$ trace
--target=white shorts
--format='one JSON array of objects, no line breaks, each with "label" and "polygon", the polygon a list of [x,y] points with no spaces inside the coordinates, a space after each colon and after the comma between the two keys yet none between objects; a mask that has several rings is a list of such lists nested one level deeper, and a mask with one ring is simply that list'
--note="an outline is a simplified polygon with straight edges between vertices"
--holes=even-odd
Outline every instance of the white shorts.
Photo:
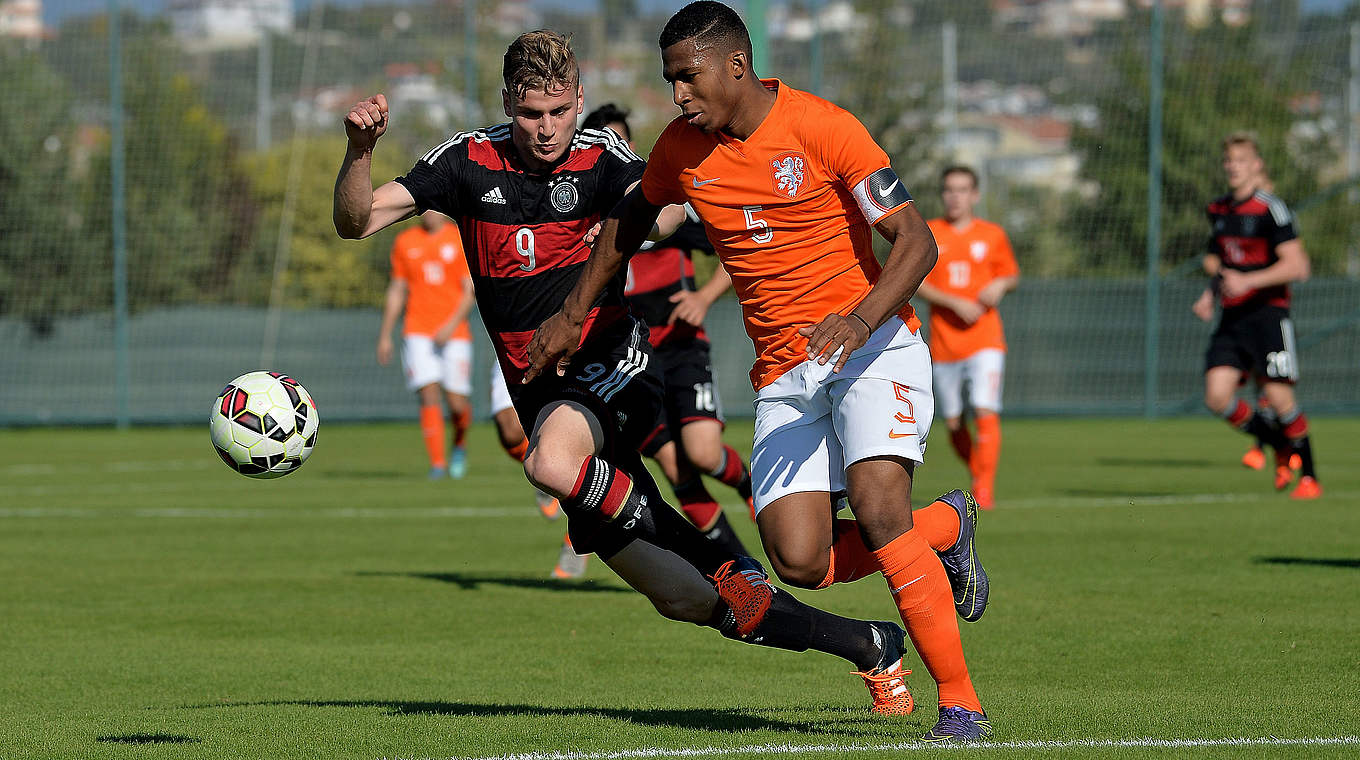
[{"label": "white shorts", "polygon": [[422,335],[405,335],[403,341],[402,360],[410,391],[438,382],[446,392],[467,396],[471,391],[470,376],[472,357],[472,344],[470,340],[458,339],[448,341],[441,347],[436,346],[431,337]]},{"label": "white shorts", "polygon": [[491,362],[490,374],[490,387],[491,391],[490,400],[490,414],[494,416],[507,409],[514,408],[499,361],[493,358]]},{"label": "white shorts", "polygon": [[758,391],[751,473],[755,511],[786,495],[802,492],[832,492],[844,490],[846,466],[875,456],[896,456],[921,463],[934,410],[930,357],[926,344],[901,321],[895,317],[875,331],[866,344],[855,352],[840,373],[832,374],[833,360],[823,366],[806,360]]},{"label": "white shorts", "polygon": [[940,416],[946,419],[960,417],[964,410],[963,390],[966,384],[968,388],[969,407],[973,408],[1001,412],[1004,371],[1006,354],[1003,350],[991,348],[981,350],[958,362],[935,362],[934,367],[934,384]]}]

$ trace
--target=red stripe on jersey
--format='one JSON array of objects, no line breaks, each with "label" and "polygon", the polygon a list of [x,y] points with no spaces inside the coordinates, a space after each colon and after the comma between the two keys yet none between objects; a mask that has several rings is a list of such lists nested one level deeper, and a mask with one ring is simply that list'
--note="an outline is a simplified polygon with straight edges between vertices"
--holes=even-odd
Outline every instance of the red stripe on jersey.
[{"label": "red stripe on jersey", "polygon": [[[469,141],[467,155],[470,160],[492,171],[510,171],[523,173],[524,169],[513,156],[513,141],[508,137],[503,139],[479,141],[474,139]],[[599,146],[574,148],[565,162],[554,168],[553,174],[564,171],[585,171],[593,168],[602,154],[603,148]]]},{"label": "red stripe on jersey", "polygon": [[674,286],[684,277],[694,277],[693,262],[678,248],[664,248],[638,252],[630,259],[628,285],[625,295],[629,296]]},{"label": "red stripe on jersey", "polygon": [[689,339],[708,340],[705,332],[702,327],[696,328],[688,323],[677,320],[676,322],[649,328],[649,343],[654,347],[660,347],[670,341]]},{"label": "red stripe on jersey", "polygon": [[[527,330],[514,332],[491,332],[490,337],[500,362],[507,385],[515,385],[520,383],[529,366],[529,362],[525,351],[536,330]],[[622,306],[594,307],[587,316],[582,328],[581,346],[589,341],[595,333],[608,327],[628,315],[627,309]],[[546,368],[545,373],[554,372],[556,368]]]},{"label": "red stripe on jersey", "polygon": [[595,222],[594,217],[541,224],[505,225],[464,217],[465,235],[470,235],[477,258],[479,276],[495,278],[528,277],[546,270],[582,262],[589,258],[590,248],[584,237]]}]

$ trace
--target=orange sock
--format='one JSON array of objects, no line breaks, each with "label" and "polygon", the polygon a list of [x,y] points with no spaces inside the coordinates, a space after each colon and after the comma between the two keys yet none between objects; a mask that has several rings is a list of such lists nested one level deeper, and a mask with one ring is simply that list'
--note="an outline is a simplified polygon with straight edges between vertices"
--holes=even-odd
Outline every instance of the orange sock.
[{"label": "orange sock", "polygon": [[989,489],[993,489],[1001,445],[1001,433],[999,415],[994,413],[977,416],[978,433],[973,452],[973,459],[970,463],[970,468],[978,484]]},{"label": "orange sock", "polygon": [[873,553],[891,590],[906,628],[923,662],[938,685],[939,706],[958,706],[981,712],[981,705],[971,682],[963,653],[952,593],[942,565],[926,540],[913,528]]},{"label": "orange sock", "polygon": [[523,462],[525,456],[527,452],[527,439],[523,439],[513,446],[505,448],[506,453],[516,461]]},{"label": "orange sock", "polygon": [[835,583],[848,583],[878,572],[878,564],[873,555],[864,544],[855,520],[838,518],[835,522],[835,540],[830,550],[830,559],[827,576],[816,588],[825,588]]},{"label": "orange sock", "polygon": [[956,430],[950,431],[950,441],[956,453],[965,464],[970,463],[973,451],[973,439],[965,421],[961,421],[960,427]]},{"label": "orange sock", "polygon": [[957,511],[949,504],[938,500],[925,507],[913,511],[912,515],[915,531],[919,533],[936,552],[946,551],[957,542],[961,525]]},{"label": "orange sock", "polygon": [[471,421],[472,416],[470,408],[465,408],[459,413],[454,415],[453,419],[454,431],[454,447],[463,447]]},{"label": "orange sock", "polygon": [[442,406],[437,405],[421,405],[420,410],[420,420],[422,433],[429,458],[432,467],[445,467],[447,463],[445,451],[445,432]]}]

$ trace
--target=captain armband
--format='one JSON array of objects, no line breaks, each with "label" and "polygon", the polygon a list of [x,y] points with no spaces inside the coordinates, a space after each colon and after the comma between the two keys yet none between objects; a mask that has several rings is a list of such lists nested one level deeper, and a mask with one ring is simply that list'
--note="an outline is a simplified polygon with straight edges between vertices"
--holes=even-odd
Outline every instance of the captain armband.
[{"label": "captain armband", "polygon": [[885,167],[874,172],[853,187],[852,191],[861,211],[871,225],[913,199],[891,167]]}]

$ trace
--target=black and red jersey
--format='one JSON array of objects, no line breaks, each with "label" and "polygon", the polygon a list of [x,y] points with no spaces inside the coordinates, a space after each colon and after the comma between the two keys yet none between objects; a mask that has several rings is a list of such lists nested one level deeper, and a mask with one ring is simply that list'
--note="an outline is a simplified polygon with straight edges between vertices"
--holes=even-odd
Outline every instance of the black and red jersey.
[{"label": "black and red jersey", "polygon": [[667,324],[675,305],[670,300],[671,296],[684,290],[694,291],[696,287],[692,256],[695,249],[713,255],[714,251],[702,224],[687,205],[689,217],[672,235],[635,254],[628,265],[625,295],[634,314],[649,326],[649,342],[655,347],[683,340],[708,340],[702,326],[696,327],[682,321]]},{"label": "black and red jersey", "polygon": [[[482,320],[489,332],[508,384],[516,386],[529,365],[524,351],[536,328],[559,309],[579,278],[591,250],[584,237],[641,177],[646,163],[609,129],[578,130],[564,159],[547,174],[528,171],[516,152],[508,123],[456,135],[427,152],[406,176],[396,179],[411,192],[419,210],[434,209],[458,221]],[[582,334],[582,345],[612,337],[625,341],[633,323],[623,296],[623,274],[609,284],[589,313]]]},{"label": "black and red jersey", "polygon": [[[1216,199],[1207,206],[1207,213],[1212,229],[1207,251],[1219,256],[1223,267],[1244,272],[1266,269],[1277,261],[1276,246],[1297,238],[1293,214],[1284,202],[1272,194],[1259,190],[1250,197],[1239,202],[1230,194]],[[1222,306],[1226,309],[1247,306],[1267,305],[1288,308],[1290,303],[1290,289],[1283,284],[1253,291],[1233,299],[1220,296]]]}]

